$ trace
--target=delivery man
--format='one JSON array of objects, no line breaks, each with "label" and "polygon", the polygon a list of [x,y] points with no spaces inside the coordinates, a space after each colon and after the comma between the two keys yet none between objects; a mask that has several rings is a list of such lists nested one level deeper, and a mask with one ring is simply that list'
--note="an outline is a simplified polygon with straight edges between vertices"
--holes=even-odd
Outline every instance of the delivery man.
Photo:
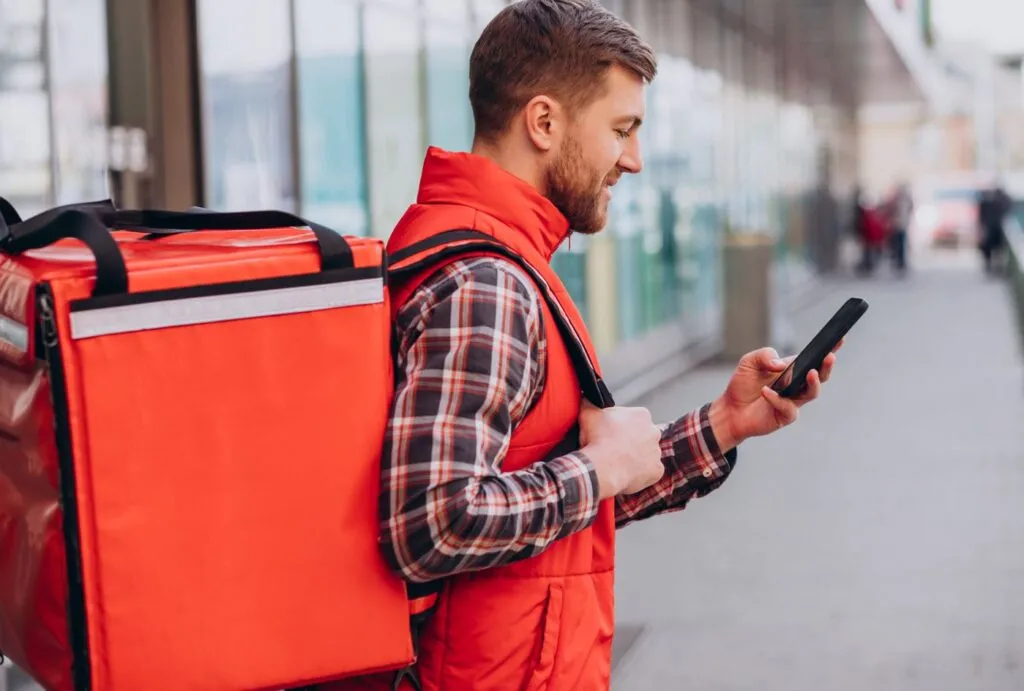
[{"label": "delivery man", "polygon": [[[397,386],[383,455],[382,548],[389,563],[411,583],[443,583],[437,607],[419,633],[418,679],[426,691],[596,691],[609,689],[614,618],[613,588],[615,530],[630,522],[678,509],[719,487],[735,466],[737,445],[749,437],[771,433],[796,420],[800,406],[817,397],[835,362],[831,354],[800,400],[783,400],[766,387],[786,366],[771,348],[745,355],[720,398],[659,427],[644,408],[599,407],[583,402],[566,341],[539,292],[542,283],[557,295],[577,334],[593,355],[585,327],[548,260],[570,233],[593,234],[604,228],[614,187],[623,175],[640,173],[643,165],[637,132],[644,118],[644,88],[656,74],[655,54],[630,26],[592,0],[522,0],[503,9],[484,30],[470,57],[470,96],[476,127],[472,153],[427,152],[417,200],[392,233],[388,250],[394,252],[458,227],[486,233],[525,259],[533,274],[505,258],[487,255],[461,258],[396,286]],[[393,673],[329,686],[340,689],[391,689]],[[578,428],[578,444],[564,445]]]}]

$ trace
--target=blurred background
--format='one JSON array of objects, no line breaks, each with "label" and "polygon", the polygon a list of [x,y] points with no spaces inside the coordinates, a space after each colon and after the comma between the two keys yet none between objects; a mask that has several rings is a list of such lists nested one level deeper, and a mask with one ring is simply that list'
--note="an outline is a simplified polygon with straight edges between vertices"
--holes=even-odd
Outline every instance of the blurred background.
[{"label": "blurred background", "polygon": [[[1018,0],[607,0],[606,5],[636,26],[659,53],[660,74],[648,91],[648,114],[641,135],[647,169],[619,182],[607,233],[573,239],[553,260],[588,321],[619,401],[638,402],[667,417],[717,394],[736,355],[768,342],[788,352],[801,347],[849,294],[865,296],[873,307],[847,347],[829,396],[792,431],[749,446],[735,480],[685,513],[623,531],[617,688],[833,688],[1024,689],[1023,559],[1024,414],[1017,320],[1024,291],[1019,265],[1024,193],[1024,5]],[[111,197],[124,207],[287,209],[348,234],[386,237],[415,194],[426,145],[466,150],[474,132],[467,98],[469,50],[504,0],[0,0],[0,192],[26,216],[58,204]],[[908,269],[895,260],[903,230]]]}]

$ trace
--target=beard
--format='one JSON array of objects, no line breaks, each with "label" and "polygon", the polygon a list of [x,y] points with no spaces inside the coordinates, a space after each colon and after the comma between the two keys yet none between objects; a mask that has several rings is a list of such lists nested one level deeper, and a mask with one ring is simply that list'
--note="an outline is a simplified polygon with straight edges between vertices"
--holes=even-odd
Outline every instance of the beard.
[{"label": "beard", "polygon": [[605,173],[595,170],[584,161],[581,144],[572,136],[566,138],[564,145],[557,158],[545,173],[545,179],[548,198],[568,220],[571,230],[583,234],[596,234],[604,228],[608,219],[608,205],[603,193],[606,182],[616,179],[616,171]]}]

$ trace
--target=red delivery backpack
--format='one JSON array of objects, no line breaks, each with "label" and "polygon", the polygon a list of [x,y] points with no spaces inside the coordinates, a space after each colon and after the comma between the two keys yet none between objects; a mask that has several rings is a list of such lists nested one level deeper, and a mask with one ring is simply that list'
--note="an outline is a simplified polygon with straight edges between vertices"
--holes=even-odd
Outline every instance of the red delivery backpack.
[{"label": "red delivery backpack", "polygon": [[[380,453],[393,390],[392,312],[387,276],[409,275],[480,250],[509,257],[529,271],[549,304],[558,304],[535,270],[493,238],[475,231],[453,231],[387,258],[380,239],[348,237],[281,211],[226,213],[117,210],[109,201],[59,207],[24,221],[0,198],[0,650],[49,691],[242,691],[290,688],[386,670],[407,670],[416,660],[410,621],[428,615],[440,585],[407,585],[388,569],[378,549]],[[559,308],[552,310],[571,348],[582,389],[590,400],[602,401],[602,385]]]}]

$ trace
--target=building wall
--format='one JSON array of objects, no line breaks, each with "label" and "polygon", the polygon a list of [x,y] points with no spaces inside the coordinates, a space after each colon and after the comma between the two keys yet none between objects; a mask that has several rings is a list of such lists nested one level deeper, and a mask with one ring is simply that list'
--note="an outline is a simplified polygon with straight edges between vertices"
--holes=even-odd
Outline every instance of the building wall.
[{"label": "building wall", "polygon": [[[23,51],[29,67],[0,71],[0,188],[28,213],[62,202],[117,195],[121,203],[161,205],[172,188],[176,205],[194,188],[196,203],[219,209],[282,208],[351,234],[385,237],[415,195],[423,155],[428,144],[465,151],[472,142],[472,120],[467,97],[469,51],[483,27],[504,5],[503,0],[194,0],[195,54],[154,27],[123,27],[121,3],[102,0],[0,0],[0,51]],[[776,240],[778,267],[803,275],[817,260],[821,187],[830,187],[836,171],[822,169],[823,158],[843,174],[848,132],[821,119],[822,98],[811,105],[811,88],[794,88],[801,75],[774,42],[769,14],[750,15],[750,3],[721,4],[702,0],[607,0],[610,7],[636,25],[659,53],[660,75],[648,91],[648,116],[641,135],[647,167],[643,175],[624,178],[617,188],[608,231],[595,238],[575,237],[553,259],[592,327],[599,349],[606,353],[680,323],[686,340],[714,338],[720,331],[722,297],[721,245],[728,233],[766,233]],[[107,173],[106,125],[125,124],[150,127],[150,171],[130,181]],[[141,79],[138,94],[124,81],[146,67],[105,62],[116,58],[125,33],[157,36],[150,67],[157,75]],[[168,76],[190,73],[195,63],[195,138],[167,132],[185,132],[187,107],[171,110],[159,98],[179,103],[185,86],[168,87]],[[132,123],[120,122],[133,98],[153,100]],[[196,160],[193,184],[172,184],[188,171],[191,158]],[[175,3],[190,7],[188,0],[161,0],[163,9]],[[180,148],[195,153],[172,163]],[[165,15],[148,11],[151,23]]]},{"label": "building wall", "polygon": [[[469,50],[481,30],[504,3],[481,0],[293,0],[197,0],[205,166],[205,204],[217,208],[281,207],[347,232],[385,237],[415,195],[423,154],[428,144],[465,151],[472,142],[472,121],[467,99]],[[717,333],[721,300],[719,251],[724,232],[766,232],[778,238],[780,255],[806,256],[807,233],[787,233],[805,217],[808,191],[814,187],[819,144],[809,107],[781,98],[772,46],[749,45],[743,24],[719,22],[717,7],[656,0],[619,0],[609,5],[636,25],[659,51],[660,75],[648,92],[648,116],[641,135],[647,167],[643,176],[626,178],[617,186],[609,232],[594,238],[576,237],[555,256],[555,264],[593,327],[596,343],[604,353],[680,319],[694,338]],[[248,30],[237,32],[237,17],[244,12]],[[703,64],[693,62],[700,40]]]},{"label": "building wall", "polygon": [[878,197],[887,193],[896,183],[940,178],[944,175],[974,171],[977,164],[974,122],[970,116],[964,115],[935,116],[921,109],[915,108],[882,113],[875,111],[862,118],[860,128],[860,180],[869,196]]}]

